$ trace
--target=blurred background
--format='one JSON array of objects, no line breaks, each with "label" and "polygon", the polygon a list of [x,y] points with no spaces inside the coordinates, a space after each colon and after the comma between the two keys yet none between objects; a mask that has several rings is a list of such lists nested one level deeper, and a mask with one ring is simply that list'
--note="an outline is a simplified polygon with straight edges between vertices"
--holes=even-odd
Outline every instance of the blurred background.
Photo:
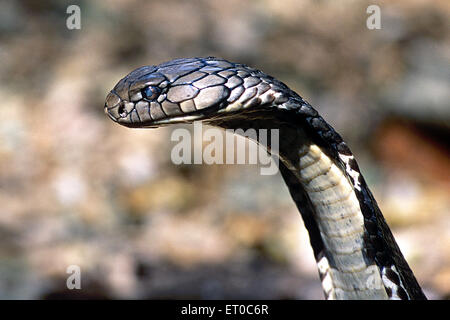
[{"label": "blurred background", "polygon": [[[257,165],[225,166],[193,165],[175,166],[170,160],[170,134],[175,127],[153,130],[131,130],[113,123],[103,113],[104,98],[115,83],[133,69],[181,57],[218,56],[255,67],[280,79],[310,102],[348,142],[406,258],[429,298],[450,299],[450,87],[450,1],[425,0],[375,1],[381,8],[381,30],[368,30],[366,9],[372,1],[296,1],[292,0],[230,1],[201,0],[187,1],[0,1],[0,294],[2,299],[99,298],[151,299],[174,298],[324,299],[307,233],[280,175],[261,176]],[[68,30],[66,8],[73,3],[81,8],[81,30]],[[67,267],[73,265],[81,266],[81,290],[66,289]]]}]

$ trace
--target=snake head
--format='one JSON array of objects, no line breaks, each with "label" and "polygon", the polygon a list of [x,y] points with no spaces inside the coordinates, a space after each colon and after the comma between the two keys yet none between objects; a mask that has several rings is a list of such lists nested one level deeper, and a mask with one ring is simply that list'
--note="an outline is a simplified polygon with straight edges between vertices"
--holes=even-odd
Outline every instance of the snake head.
[{"label": "snake head", "polygon": [[241,64],[235,64],[219,58],[209,57],[207,58],[198,58],[178,59],[155,66],[146,66],[138,68],[119,81],[106,97],[105,112],[112,120],[128,127],[156,127],[176,123],[190,123],[196,120],[214,117],[218,118],[243,109],[253,108],[263,105],[268,105],[273,102],[282,103],[288,100],[282,93],[285,88],[284,84],[261,72]]}]

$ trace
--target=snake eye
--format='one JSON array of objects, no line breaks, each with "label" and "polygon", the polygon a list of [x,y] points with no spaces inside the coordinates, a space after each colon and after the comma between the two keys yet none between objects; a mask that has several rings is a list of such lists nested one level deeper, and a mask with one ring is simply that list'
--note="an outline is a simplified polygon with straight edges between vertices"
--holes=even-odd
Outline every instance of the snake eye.
[{"label": "snake eye", "polygon": [[142,90],[143,97],[148,100],[153,100],[157,98],[160,92],[160,90],[158,87],[152,86],[148,86],[143,89]]}]

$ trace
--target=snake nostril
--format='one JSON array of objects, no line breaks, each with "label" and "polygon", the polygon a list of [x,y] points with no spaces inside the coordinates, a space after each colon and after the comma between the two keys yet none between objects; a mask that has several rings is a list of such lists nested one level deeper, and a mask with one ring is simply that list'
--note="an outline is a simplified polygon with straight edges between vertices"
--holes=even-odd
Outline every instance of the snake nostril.
[{"label": "snake nostril", "polygon": [[123,103],[118,107],[118,112],[120,116],[121,117],[123,118],[127,116],[127,112],[125,107]]}]

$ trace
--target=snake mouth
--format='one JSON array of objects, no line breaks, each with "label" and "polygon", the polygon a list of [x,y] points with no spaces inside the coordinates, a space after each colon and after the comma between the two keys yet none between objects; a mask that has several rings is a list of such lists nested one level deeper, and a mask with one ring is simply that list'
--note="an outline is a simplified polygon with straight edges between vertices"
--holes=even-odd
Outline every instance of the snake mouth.
[{"label": "snake mouth", "polygon": [[104,112],[109,118],[115,122],[119,121],[118,120],[112,113],[110,109],[110,106],[109,108],[105,102],[104,108]]},{"label": "snake mouth", "polygon": [[131,112],[121,115],[120,114],[121,106],[122,102],[117,106],[109,107],[106,103],[104,106],[104,111],[107,116],[112,120],[124,126],[132,128],[155,128],[162,127],[174,124],[180,124],[184,123],[187,124],[196,121],[205,119],[208,116],[204,113],[196,112],[188,113],[177,116],[166,117],[161,119],[144,121],[139,120],[135,121],[135,122],[131,120]]}]

